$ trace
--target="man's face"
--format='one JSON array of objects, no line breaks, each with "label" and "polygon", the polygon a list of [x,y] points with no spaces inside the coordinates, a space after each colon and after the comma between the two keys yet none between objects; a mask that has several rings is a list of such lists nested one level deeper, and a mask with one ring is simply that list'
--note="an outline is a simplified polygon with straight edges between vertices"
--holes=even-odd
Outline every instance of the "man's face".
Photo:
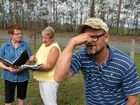
[{"label": "man's face", "polygon": [[109,39],[110,38],[106,36],[108,36],[103,30],[99,29],[94,29],[90,27],[86,27],[83,31],[83,32],[87,32],[91,34],[90,37],[92,38],[92,42],[87,42],[86,45],[88,52],[88,54],[92,55],[96,55],[95,56],[102,52],[105,47],[106,47],[106,43],[107,43]]}]

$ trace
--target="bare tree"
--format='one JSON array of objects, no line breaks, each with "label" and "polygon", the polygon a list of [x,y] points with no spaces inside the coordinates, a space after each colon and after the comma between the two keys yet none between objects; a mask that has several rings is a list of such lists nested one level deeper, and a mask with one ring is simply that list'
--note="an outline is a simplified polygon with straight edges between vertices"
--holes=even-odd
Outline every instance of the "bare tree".
[{"label": "bare tree", "polygon": [[1,25],[1,29],[6,29],[7,27],[7,17],[5,8],[4,3],[5,5],[5,0],[1,0],[0,3],[0,17],[1,21],[0,22],[1,22],[0,27]]},{"label": "bare tree", "polygon": [[121,10],[122,0],[119,0],[118,10],[117,21],[117,29],[116,33],[118,36],[119,32],[119,28],[120,20],[120,16]]},{"label": "bare tree", "polygon": [[0,28],[5,28],[9,25],[14,23],[19,24],[25,29],[30,29],[34,30],[33,26],[34,27],[36,28],[35,31],[39,32],[43,27],[50,23],[53,23],[57,30],[58,29],[59,29],[61,25],[65,24],[66,25],[72,26],[74,30],[79,24],[80,24],[84,22],[88,17],[99,17],[103,19],[103,20],[107,22],[113,31],[110,31],[116,34],[127,33],[140,35],[138,34],[140,26],[139,23],[139,19],[140,15],[139,10],[140,5],[139,0],[113,0],[115,1],[107,0],[1,0],[0,3]]},{"label": "bare tree", "polygon": [[90,17],[95,17],[95,0],[91,0],[92,4],[91,3],[90,13]]}]

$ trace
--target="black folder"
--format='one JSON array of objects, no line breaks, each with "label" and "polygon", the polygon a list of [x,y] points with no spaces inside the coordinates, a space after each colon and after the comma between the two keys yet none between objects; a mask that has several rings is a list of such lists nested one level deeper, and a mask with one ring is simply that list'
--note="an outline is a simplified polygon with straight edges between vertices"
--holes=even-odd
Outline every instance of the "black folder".
[{"label": "black folder", "polygon": [[11,67],[15,67],[20,66],[26,63],[26,62],[29,58],[29,56],[27,52],[28,51],[23,51],[18,58],[17,58],[12,62],[8,60],[1,57],[0,58],[0,62],[1,62],[7,66]]}]

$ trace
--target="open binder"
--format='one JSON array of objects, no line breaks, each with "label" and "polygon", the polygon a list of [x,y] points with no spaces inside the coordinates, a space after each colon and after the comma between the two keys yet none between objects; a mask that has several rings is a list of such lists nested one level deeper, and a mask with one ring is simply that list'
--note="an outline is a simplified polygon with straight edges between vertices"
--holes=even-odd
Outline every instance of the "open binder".
[{"label": "open binder", "polygon": [[20,66],[26,63],[26,62],[29,58],[29,56],[27,52],[28,51],[23,51],[19,57],[17,58],[12,62],[8,60],[1,57],[0,58],[0,62],[1,62],[7,66],[11,67],[15,67]]}]

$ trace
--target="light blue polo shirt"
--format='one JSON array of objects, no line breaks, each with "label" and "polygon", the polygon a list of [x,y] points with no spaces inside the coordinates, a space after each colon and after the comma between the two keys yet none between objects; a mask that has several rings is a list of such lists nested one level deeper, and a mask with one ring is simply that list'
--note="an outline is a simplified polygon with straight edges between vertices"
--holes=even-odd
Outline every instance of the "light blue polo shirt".
[{"label": "light blue polo shirt", "polygon": [[[20,55],[23,51],[27,51],[27,52],[30,58],[31,54],[31,51],[28,43],[24,41],[21,41],[18,47],[18,48],[15,49],[12,44],[10,40],[9,40],[5,42],[5,44],[4,42],[0,48],[0,57],[4,58],[12,62],[13,61],[18,57],[20,56]],[[24,70],[18,73],[11,73],[11,72],[7,70],[3,70],[2,73],[2,77],[5,81],[6,80],[13,82],[23,82],[28,80],[29,78],[29,72],[28,70]]]},{"label": "light blue polo shirt", "polygon": [[100,65],[95,64],[94,60],[90,56],[87,52],[86,48],[83,48],[73,54],[72,60],[70,68],[73,75],[77,73],[80,69],[82,71],[84,78],[84,83],[85,89],[84,87],[86,101],[86,105],[126,105],[127,101],[127,96],[132,95],[139,94],[140,92],[140,83],[138,75],[136,70],[136,66],[132,60],[123,52],[119,50],[108,46],[109,50],[109,56],[108,60],[104,63]]}]

